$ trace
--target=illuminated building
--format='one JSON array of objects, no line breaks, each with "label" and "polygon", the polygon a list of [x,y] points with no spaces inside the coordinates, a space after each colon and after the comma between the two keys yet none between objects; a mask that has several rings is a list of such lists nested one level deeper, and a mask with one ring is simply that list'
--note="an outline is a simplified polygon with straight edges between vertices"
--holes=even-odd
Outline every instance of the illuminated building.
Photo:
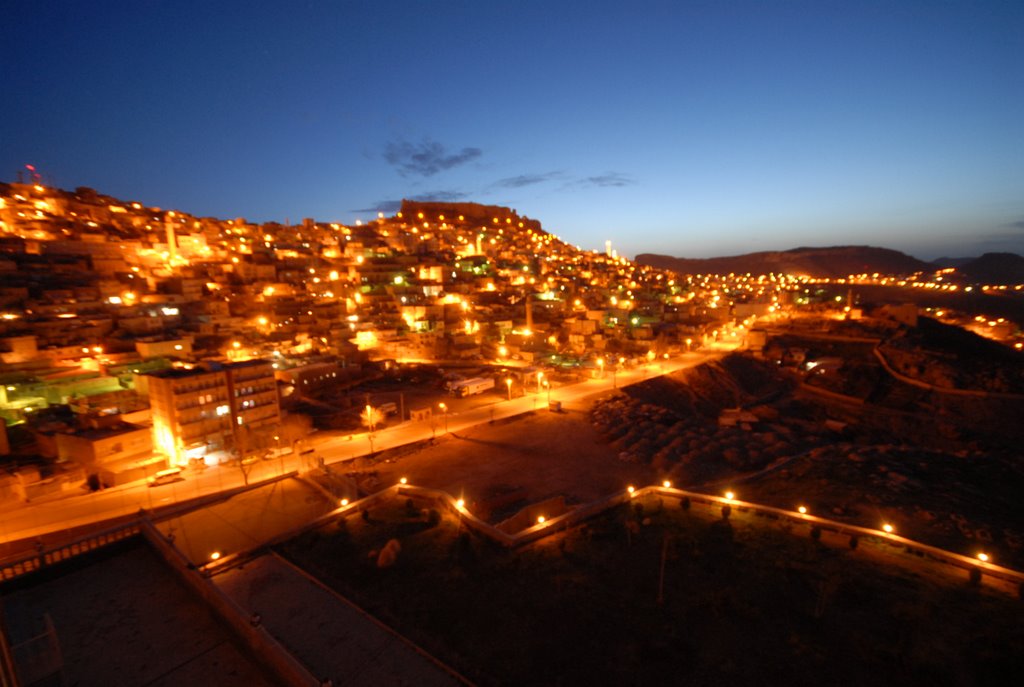
[{"label": "illuminated building", "polygon": [[273,367],[269,361],[251,360],[235,363],[207,362],[197,368],[162,370],[146,375],[153,419],[153,444],[157,450],[167,455],[171,464],[187,464],[190,459],[199,459],[214,451],[233,449],[237,443],[237,433],[240,427],[256,428],[280,423],[280,409]]}]

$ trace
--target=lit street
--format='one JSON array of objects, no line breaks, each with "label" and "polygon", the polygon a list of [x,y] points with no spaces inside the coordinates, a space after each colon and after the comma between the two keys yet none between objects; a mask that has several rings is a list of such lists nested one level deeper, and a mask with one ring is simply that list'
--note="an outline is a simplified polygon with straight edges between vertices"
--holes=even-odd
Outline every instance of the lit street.
[{"label": "lit street", "polygon": [[[182,480],[152,488],[142,481],[97,492],[48,499],[7,510],[0,521],[0,542],[23,540],[137,512],[141,509],[150,510],[244,486],[245,479],[238,465],[225,464],[198,471],[186,470]],[[374,431],[373,450],[377,452],[444,435],[446,423],[448,432],[458,432],[474,425],[546,408],[549,393],[552,402],[573,403],[591,395],[702,364],[724,354],[717,350],[689,354],[616,372],[604,369],[604,377],[539,392],[527,390],[526,394],[510,401],[488,393],[486,400],[466,411],[434,416],[432,422],[404,423]],[[367,432],[354,434],[315,434],[310,443],[314,453],[286,455],[256,462],[249,467],[248,482],[252,483],[271,478],[290,471],[302,471],[315,466],[319,456],[328,464],[336,464],[371,453]],[[733,347],[721,345],[722,352]]]}]

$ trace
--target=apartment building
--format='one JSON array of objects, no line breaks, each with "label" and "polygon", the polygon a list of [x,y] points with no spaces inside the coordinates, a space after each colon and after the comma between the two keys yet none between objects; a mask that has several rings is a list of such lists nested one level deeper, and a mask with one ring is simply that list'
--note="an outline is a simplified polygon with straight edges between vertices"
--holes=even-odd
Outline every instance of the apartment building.
[{"label": "apartment building", "polygon": [[191,369],[178,368],[158,371],[145,375],[152,409],[154,447],[168,456],[170,463],[179,465],[203,458],[217,451],[232,451],[238,444],[238,434],[243,426],[252,429],[276,425],[280,422],[280,410],[274,370],[270,361],[252,360],[235,363],[206,362]]}]

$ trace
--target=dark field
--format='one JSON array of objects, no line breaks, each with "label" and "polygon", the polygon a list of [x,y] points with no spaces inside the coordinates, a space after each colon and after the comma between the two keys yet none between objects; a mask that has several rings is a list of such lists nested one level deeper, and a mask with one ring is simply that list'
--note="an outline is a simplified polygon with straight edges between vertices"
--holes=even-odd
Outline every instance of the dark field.
[{"label": "dark field", "polygon": [[[778,523],[735,511],[727,521],[705,506],[684,510],[676,500],[645,499],[640,517],[628,506],[614,509],[580,527],[516,551],[506,551],[470,533],[449,515],[431,525],[427,513],[431,503],[397,499],[372,509],[367,522],[358,515],[300,537],[282,547],[284,554],[478,683],[486,685],[722,684],[723,679],[758,684],[989,684],[1024,667],[1020,600],[969,584],[961,570],[952,574],[888,546],[865,540],[852,552],[843,540],[822,543]],[[394,536],[403,546],[395,566],[380,570],[371,554]],[[659,577],[664,559],[662,600],[659,604]],[[896,565],[878,565],[879,556]]]}]

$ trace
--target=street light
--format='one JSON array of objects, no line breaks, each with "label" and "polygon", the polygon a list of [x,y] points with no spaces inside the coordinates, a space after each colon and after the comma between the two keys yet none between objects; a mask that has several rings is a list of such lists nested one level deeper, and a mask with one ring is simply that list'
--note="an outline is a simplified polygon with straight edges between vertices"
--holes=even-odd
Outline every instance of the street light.
[{"label": "street light", "polygon": [[512,399],[511,393],[512,379],[510,378],[506,378],[505,381],[507,387],[508,393],[508,400],[511,401]]},{"label": "street light", "polygon": [[541,384],[544,377],[544,373],[542,371],[538,371],[537,374],[537,392],[539,395],[541,388]]},{"label": "street light", "polygon": [[447,406],[444,402],[440,402],[438,405],[443,414],[444,420],[444,425],[445,433],[449,432],[448,431],[447,416]]},{"label": "street light", "polygon": [[605,361],[603,357],[599,357],[596,361],[599,367],[600,378],[604,378],[604,369]]}]

